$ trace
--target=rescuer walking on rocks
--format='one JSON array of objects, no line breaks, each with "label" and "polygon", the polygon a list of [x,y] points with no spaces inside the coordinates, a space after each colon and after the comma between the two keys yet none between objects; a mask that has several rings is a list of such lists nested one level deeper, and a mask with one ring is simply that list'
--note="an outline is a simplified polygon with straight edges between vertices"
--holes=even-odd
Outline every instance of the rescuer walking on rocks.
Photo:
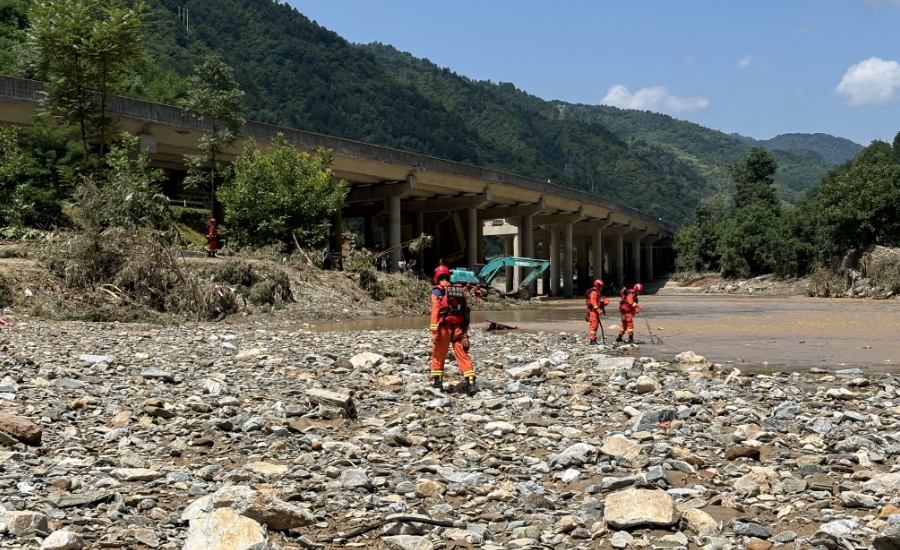
[{"label": "rescuer walking on rocks", "polygon": [[616,342],[623,342],[623,335],[628,331],[628,343],[634,343],[634,327],[633,316],[641,312],[641,307],[638,302],[638,296],[643,290],[642,284],[636,283],[631,290],[624,286],[620,296],[619,310],[621,315],[621,325]]},{"label": "rescuer walking on rocks", "polygon": [[468,353],[469,345],[468,335],[469,317],[465,288],[460,285],[451,285],[450,280],[450,270],[444,266],[439,266],[434,273],[434,286],[431,296],[431,322],[430,326],[433,346],[431,364],[431,376],[433,388],[443,389],[444,364],[451,342],[459,369],[466,380],[466,388],[469,395],[477,393],[475,373]]},{"label": "rescuer walking on rocks", "polygon": [[586,321],[589,322],[589,345],[597,345],[597,331],[600,326],[600,316],[605,313],[605,307],[610,301],[602,295],[604,284],[603,280],[597,279],[593,283],[592,287],[588,289],[585,295],[587,310]]}]

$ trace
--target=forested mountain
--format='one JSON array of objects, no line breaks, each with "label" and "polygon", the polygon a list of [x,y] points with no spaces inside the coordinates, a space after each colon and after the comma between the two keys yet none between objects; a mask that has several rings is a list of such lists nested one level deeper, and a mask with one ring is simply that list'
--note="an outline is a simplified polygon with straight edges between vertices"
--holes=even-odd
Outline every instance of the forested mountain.
[{"label": "forested mountain", "polygon": [[[173,104],[185,91],[185,78],[208,52],[217,52],[232,68],[246,95],[245,118],[421,153],[524,175],[596,193],[675,223],[683,222],[702,198],[730,191],[731,181],[727,167],[740,161],[751,147],[737,138],[662,114],[544,100],[517,89],[513,84],[475,81],[386,45],[356,46],[315,23],[288,5],[268,0],[148,0],[150,26],[144,41],[150,55],[135,76],[129,95]],[[780,168],[776,178],[781,198],[791,201],[818,183],[820,176],[834,164],[815,152],[793,148],[775,151]],[[0,0],[0,71],[21,72],[11,55],[17,31],[27,24],[24,13],[31,0]],[[190,28],[186,28],[178,15],[181,6],[190,9]]]},{"label": "forested mountain", "polygon": [[[647,111],[627,110],[601,105],[566,104],[566,111],[576,117],[599,123],[609,128],[631,143],[641,144],[645,142],[660,146],[667,150],[681,162],[693,167],[705,179],[707,192],[712,194],[728,192],[732,184],[727,167],[736,164],[750,152],[751,145],[733,136],[686,121],[676,119],[668,115]],[[816,186],[828,169],[838,163],[829,161],[817,152],[808,150],[787,150],[766,146],[774,152],[779,168],[775,176],[776,186],[779,197],[789,202],[795,202],[808,190]]]},{"label": "forested mountain", "polygon": [[821,133],[810,134],[806,133],[794,133],[782,134],[767,140],[757,140],[753,138],[734,133],[732,136],[752,146],[761,146],[771,149],[787,150],[804,149],[816,152],[823,156],[827,161],[835,165],[843,163],[852,158],[862,150],[863,146],[848,139]]}]

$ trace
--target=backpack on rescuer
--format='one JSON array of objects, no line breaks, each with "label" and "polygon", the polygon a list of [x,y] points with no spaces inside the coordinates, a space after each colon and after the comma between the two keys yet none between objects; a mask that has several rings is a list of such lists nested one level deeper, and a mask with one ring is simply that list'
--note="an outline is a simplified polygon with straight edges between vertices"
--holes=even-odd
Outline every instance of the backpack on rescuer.
[{"label": "backpack on rescuer", "polygon": [[438,285],[433,288],[440,293],[439,299],[440,303],[439,317],[441,322],[447,325],[463,325],[468,326],[470,321],[470,310],[467,304],[467,296],[464,287],[460,285],[454,285],[444,286]]},{"label": "backpack on rescuer", "polygon": [[[591,296],[593,292],[600,292],[597,288],[591,287],[586,290],[585,295],[585,304],[589,312],[592,309]],[[609,302],[608,298],[606,298],[600,294],[598,301],[601,308],[605,307]]]}]

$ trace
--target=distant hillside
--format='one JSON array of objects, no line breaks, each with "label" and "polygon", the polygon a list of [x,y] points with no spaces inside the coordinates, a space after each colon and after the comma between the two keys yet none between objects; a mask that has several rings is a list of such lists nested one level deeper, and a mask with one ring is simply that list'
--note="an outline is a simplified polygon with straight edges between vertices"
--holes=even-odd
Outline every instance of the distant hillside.
[{"label": "distant hillside", "polygon": [[[653,215],[678,223],[685,219],[705,192],[696,188],[696,178],[688,181],[666,175],[665,166],[643,151],[630,147],[604,126],[570,117],[561,120],[558,116],[549,116],[545,108],[551,106],[547,102],[519,91],[512,84],[493,85],[477,82],[387,45],[376,43],[359,47],[375,56],[389,72],[462,119],[482,136],[496,144],[510,149],[526,162],[512,169],[521,173],[540,174],[541,170],[556,182],[585,190],[593,189],[600,194],[636,207]],[[516,98],[512,101],[505,92],[508,88]]]},{"label": "distant hillside", "polygon": [[[736,163],[749,153],[751,145],[737,137],[690,122],[676,119],[668,115],[646,111],[630,110],[600,105],[566,104],[566,112],[573,116],[599,123],[609,128],[628,141],[652,143],[667,149],[682,162],[692,166],[706,179],[710,194],[729,191],[732,184],[727,167]],[[779,167],[775,180],[780,198],[795,203],[808,190],[819,184],[823,175],[835,164],[817,152],[807,150],[797,151],[778,149],[765,145],[775,154]]]},{"label": "distant hillside", "polygon": [[730,135],[750,145],[783,150],[804,149],[816,152],[823,156],[826,160],[834,165],[841,164],[857,155],[864,147],[848,139],[821,133],[808,134],[804,133],[794,133],[782,134],[768,140],[757,140],[753,138],[734,133]]}]

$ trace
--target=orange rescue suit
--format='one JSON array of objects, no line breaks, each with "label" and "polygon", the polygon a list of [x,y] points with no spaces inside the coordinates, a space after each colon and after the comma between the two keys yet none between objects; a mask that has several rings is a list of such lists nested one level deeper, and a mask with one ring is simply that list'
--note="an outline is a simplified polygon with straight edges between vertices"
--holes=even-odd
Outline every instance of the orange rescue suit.
[{"label": "orange rescue suit", "polygon": [[466,307],[464,290],[460,287],[452,287],[448,281],[442,280],[433,290],[431,296],[431,315],[430,326],[433,343],[431,365],[431,378],[442,378],[444,373],[444,365],[450,344],[452,343],[458,367],[464,377],[474,379],[475,375],[471,360],[467,353],[468,343],[468,326],[464,315],[453,309],[453,302],[460,302],[449,295],[457,289],[462,290],[462,309]]},{"label": "orange rescue suit", "polygon": [[619,310],[621,315],[621,320],[622,324],[619,333],[620,338],[627,330],[630,338],[633,338],[634,330],[633,316],[637,314],[641,311],[641,307],[638,302],[637,294],[631,289],[623,289],[620,298]]},{"label": "orange rescue suit", "polygon": [[587,316],[587,320],[589,323],[589,337],[591,341],[596,341],[597,335],[597,331],[600,325],[600,317],[604,312],[604,308],[609,302],[608,298],[604,297],[595,287],[588,290],[587,305],[588,309]]}]

